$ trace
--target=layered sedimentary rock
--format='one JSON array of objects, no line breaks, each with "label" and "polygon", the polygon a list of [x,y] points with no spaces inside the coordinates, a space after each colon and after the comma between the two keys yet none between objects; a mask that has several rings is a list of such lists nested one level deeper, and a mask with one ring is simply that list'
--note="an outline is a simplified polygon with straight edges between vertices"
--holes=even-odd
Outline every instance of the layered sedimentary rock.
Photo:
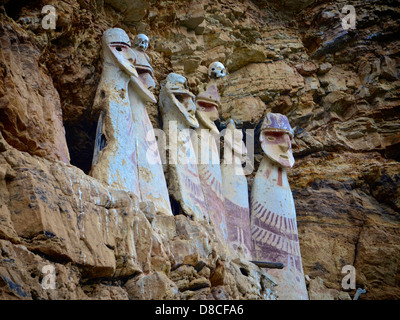
[{"label": "layered sedimentary rock", "polygon": [[[98,117],[92,117],[91,110],[101,74],[101,37],[105,30],[115,26],[123,28],[132,40],[140,32],[148,35],[157,96],[161,81],[171,72],[180,73],[188,79],[189,89],[196,95],[200,83],[206,83],[208,65],[217,59],[227,67],[228,75],[219,88],[221,99],[221,120],[235,119],[239,128],[254,128],[267,112],[279,112],[287,115],[295,131],[293,149],[296,162],[289,175],[298,218],[299,235],[303,264],[311,299],[325,298],[336,299],[346,298],[341,285],[343,265],[353,265],[356,269],[356,286],[367,290],[359,299],[398,299],[399,219],[399,71],[398,8],[395,3],[380,0],[351,2],[356,11],[356,29],[343,30],[341,26],[342,10],[348,1],[201,1],[188,5],[187,1],[134,1],[137,10],[126,10],[125,1],[46,1],[55,6],[58,18],[55,31],[41,28],[41,4],[9,0],[1,2],[0,105],[0,130],[8,143],[20,151],[6,157],[21,178],[30,171],[27,167],[41,168],[45,172],[58,164],[61,154],[67,154],[58,137],[62,136],[60,106],[72,165],[80,167],[84,172],[72,167],[63,173],[82,177],[73,181],[86,181],[91,165]],[[159,270],[126,283],[117,277],[97,278],[96,274],[113,273],[112,255],[102,251],[98,258],[91,257],[89,270],[97,258],[93,282],[87,282],[78,255],[47,244],[42,255],[35,241],[51,242],[35,236],[19,238],[12,219],[19,220],[8,197],[9,191],[15,196],[21,188],[14,183],[15,172],[2,164],[2,196],[1,216],[2,276],[0,282],[3,297],[52,298],[55,293],[39,286],[42,279],[41,267],[51,262],[56,266],[60,283],[58,298],[126,298],[129,286],[130,297],[136,297],[142,288],[155,288],[146,297],[169,298],[174,291]],[[177,285],[182,298],[215,297],[241,297],[254,282],[244,279],[239,267],[221,260],[200,270],[196,254],[190,258],[191,250],[185,249],[186,263],[165,275]],[[35,202],[56,190],[44,183],[44,173],[40,172],[30,182],[37,199],[27,199],[25,215],[32,219],[37,212],[53,213]],[[187,237],[186,219],[178,215],[171,224],[184,237],[171,244],[176,250],[201,239],[196,224],[191,224],[192,238]],[[146,106],[153,126],[160,127],[157,104]],[[79,188],[75,185],[69,199],[78,214]],[[261,151],[256,144],[255,171],[259,165]],[[177,234],[165,227],[161,233],[172,236]],[[74,240],[86,255],[90,250]],[[212,286],[192,290],[208,283],[202,277],[207,278]],[[107,214],[104,210],[98,221],[106,221]],[[65,255],[79,263],[59,259]],[[251,187],[254,174],[246,176]],[[346,291],[352,299],[356,289]],[[150,204],[141,207],[151,213]],[[229,285],[219,292],[219,284]],[[0,150],[7,148],[1,142]]]},{"label": "layered sedimentary rock", "polygon": [[[262,269],[238,257],[228,256],[219,246],[213,230],[207,223],[194,222],[182,215],[172,216],[158,215],[152,203],[138,201],[137,196],[131,193],[106,187],[95,179],[86,175],[78,168],[59,162],[53,162],[18,151],[11,147],[0,136],[1,190],[1,205],[0,234],[1,238],[0,291],[2,299],[173,299],[204,298],[208,299],[241,298],[275,298],[275,284]],[[42,267],[55,268],[55,286],[52,291],[44,285],[46,273]]]},{"label": "layered sedimentary rock", "polygon": [[1,22],[1,40],[0,69],[1,74],[0,113],[0,129],[7,141],[18,149],[53,160],[59,160],[69,163],[69,153],[66,141],[59,95],[51,79],[46,70],[40,63],[41,48],[33,41],[28,41],[28,36],[19,25],[10,20]]},{"label": "layered sedimentary rock", "polygon": [[[398,227],[398,210],[399,189],[397,183],[400,166],[397,161],[385,159],[378,153],[365,154],[346,152],[338,154],[328,152],[311,155],[299,160],[291,173],[291,184],[297,212],[299,234],[304,270],[312,279],[321,278],[325,288],[341,291],[341,284],[337,279],[343,279],[342,269],[346,264],[356,267],[356,284],[368,290],[360,298],[382,299],[393,298],[399,294],[396,286],[397,270],[397,256],[399,236]],[[348,172],[344,176],[341,172]],[[352,299],[354,293],[350,292]]]}]

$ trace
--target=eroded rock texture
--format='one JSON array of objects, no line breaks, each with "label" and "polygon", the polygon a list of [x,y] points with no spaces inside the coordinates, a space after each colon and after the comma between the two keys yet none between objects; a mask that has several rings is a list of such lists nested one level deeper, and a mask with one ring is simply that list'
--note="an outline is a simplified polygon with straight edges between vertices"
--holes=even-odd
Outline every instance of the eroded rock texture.
[{"label": "eroded rock texture", "polygon": [[[0,143],[3,147],[0,157],[1,169],[0,235],[1,239],[0,294],[3,299],[215,299],[225,298],[242,299],[274,298],[275,282],[263,271],[253,264],[225,252],[214,234],[214,230],[205,222],[195,222],[183,215],[171,216],[157,214],[152,203],[139,202],[134,194],[105,187],[76,167],[59,162],[53,162],[15,150],[2,139]],[[44,276],[43,267],[50,265],[55,268],[55,289],[43,287]]]},{"label": "eroded rock texture", "polygon": [[[0,298],[88,299],[215,298],[262,298],[273,294],[273,284],[259,269],[222,252],[208,226],[192,221],[183,215],[167,217],[156,215],[150,204],[138,204],[135,195],[109,189],[87,175],[91,166],[97,117],[92,111],[94,97],[101,74],[101,36],[107,28],[118,27],[126,30],[131,39],[138,33],[146,33],[150,39],[149,55],[154,69],[157,97],[161,82],[171,71],[187,77],[191,93],[198,94],[200,85],[207,81],[207,66],[218,59],[227,67],[228,73],[219,89],[221,97],[221,122],[233,118],[242,128],[255,128],[268,111],[286,114],[295,132],[293,149],[296,163],[289,176],[297,211],[300,244],[310,299],[346,299],[354,296],[355,290],[342,291],[342,266],[353,265],[356,269],[356,286],[368,290],[359,299],[400,299],[400,248],[399,242],[400,184],[399,39],[399,1],[351,1],[356,10],[356,29],[343,30],[341,26],[342,10],[348,1],[247,0],[243,1],[131,1],[128,9],[125,1],[72,0],[24,1],[0,1],[0,130],[3,138],[0,143],[0,237],[1,241],[0,280]],[[58,290],[44,290],[40,284],[43,278],[42,267],[48,264],[55,265]],[[41,9],[46,4],[54,5],[58,16],[55,30],[43,30]],[[161,128],[158,105],[148,105],[148,113],[155,128]],[[256,143],[255,170],[262,153]],[[253,175],[248,175],[248,181],[251,188]]]}]

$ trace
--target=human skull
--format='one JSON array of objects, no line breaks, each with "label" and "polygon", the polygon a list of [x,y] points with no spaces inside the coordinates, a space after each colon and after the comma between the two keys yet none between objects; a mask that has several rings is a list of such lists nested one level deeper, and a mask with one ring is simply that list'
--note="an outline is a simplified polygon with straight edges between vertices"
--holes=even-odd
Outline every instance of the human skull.
[{"label": "human skull", "polygon": [[217,61],[216,61],[212,63],[211,63],[208,70],[208,73],[211,78],[218,78],[226,76],[226,70],[225,66],[221,63]]},{"label": "human skull", "polygon": [[142,34],[139,34],[135,36],[134,41],[134,46],[139,48],[143,52],[147,50],[149,43],[149,39],[146,35]]}]

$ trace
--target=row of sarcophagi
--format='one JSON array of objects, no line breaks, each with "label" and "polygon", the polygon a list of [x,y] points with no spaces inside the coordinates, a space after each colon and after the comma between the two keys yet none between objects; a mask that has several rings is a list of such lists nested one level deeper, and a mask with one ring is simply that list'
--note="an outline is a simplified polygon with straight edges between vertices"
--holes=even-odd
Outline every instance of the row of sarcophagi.
[{"label": "row of sarcophagi", "polygon": [[[129,36],[120,28],[111,28],[103,34],[103,69],[93,108],[99,115],[91,175],[110,187],[133,192],[141,201],[152,202],[160,214],[172,215],[171,200],[179,204],[180,212],[200,221],[206,221],[214,226],[217,237],[229,250],[245,259],[283,263],[284,269],[271,271],[280,283],[281,292],[297,298],[307,297],[304,281],[298,237],[295,208],[286,172],[294,163],[291,147],[293,132],[286,116],[269,112],[262,123],[260,141],[264,156],[255,175],[249,198],[247,179],[241,166],[246,152],[241,130],[236,129],[234,121],[229,121],[224,138],[224,156],[229,155],[230,161],[221,162],[218,141],[219,131],[215,121],[219,118],[220,100],[217,83],[227,74],[222,62],[214,62],[209,67],[209,81],[201,89],[197,97],[188,90],[187,79],[181,75],[171,72],[161,85],[158,105],[162,116],[164,131],[169,153],[173,151],[175,159],[169,156],[167,175],[165,175],[155,132],[147,113],[146,104],[158,102],[151,89],[155,86],[152,67],[146,51],[150,40],[143,34],[135,36],[132,48]],[[204,154],[206,159],[213,159],[218,161],[204,161]]]}]

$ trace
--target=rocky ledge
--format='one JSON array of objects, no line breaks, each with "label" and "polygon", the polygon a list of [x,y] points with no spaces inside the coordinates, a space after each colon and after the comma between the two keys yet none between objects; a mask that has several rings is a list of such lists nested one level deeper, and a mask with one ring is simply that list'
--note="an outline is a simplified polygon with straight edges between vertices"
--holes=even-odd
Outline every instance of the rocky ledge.
[{"label": "rocky ledge", "polygon": [[[204,83],[209,63],[219,59],[227,68],[228,74],[221,88],[221,121],[233,118],[243,128],[255,128],[268,111],[286,114],[295,130],[293,149],[296,163],[289,176],[297,211],[301,251],[310,299],[346,299],[354,297],[356,289],[343,290],[341,283],[343,266],[350,265],[356,269],[356,287],[367,290],[359,299],[399,299],[400,141],[400,86],[399,1],[352,1],[356,14],[356,29],[343,30],[341,26],[342,9],[349,1],[310,0],[238,1],[231,0],[175,1],[131,0],[131,7],[123,7],[128,2],[117,0],[96,0],[30,1],[0,0],[0,131],[3,137],[0,144],[0,239],[1,243],[0,278],[0,295],[1,299],[136,298],[274,298],[273,282],[264,272],[253,265],[225,254],[209,227],[194,222],[182,215],[167,217],[156,215],[150,204],[138,204],[134,195],[106,188],[87,175],[90,167],[97,120],[92,113],[93,100],[101,72],[101,35],[110,27],[122,27],[132,39],[137,33],[146,33],[150,39],[149,55],[152,61],[157,88],[170,72],[182,73],[187,77],[191,92],[197,94],[199,84]],[[55,5],[58,15],[56,30],[44,30],[40,23],[44,16],[41,11],[44,4]],[[42,268],[47,265],[55,266],[57,290],[44,290],[41,285],[44,275]],[[157,104],[147,107],[155,128],[161,127]],[[256,144],[255,170],[261,156]],[[253,175],[248,175],[248,181],[251,188]],[[153,290],[141,290],[150,286]]]},{"label": "rocky ledge", "polygon": [[[171,216],[157,215],[151,203],[139,203],[135,195],[123,191],[107,188],[75,167],[59,161],[51,162],[42,158],[18,151],[8,145],[0,135],[1,192],[0,209],[0,239],[1,245],[0,276],[0,298],[5,299],[206,299],[275,299],[275,283],[264,270],[245,260],[227,253],[215,235],[213,228],[206,223],[195,222],[183,215]],[[49,288],[47,270],[54,270],[54,287]]]}]

